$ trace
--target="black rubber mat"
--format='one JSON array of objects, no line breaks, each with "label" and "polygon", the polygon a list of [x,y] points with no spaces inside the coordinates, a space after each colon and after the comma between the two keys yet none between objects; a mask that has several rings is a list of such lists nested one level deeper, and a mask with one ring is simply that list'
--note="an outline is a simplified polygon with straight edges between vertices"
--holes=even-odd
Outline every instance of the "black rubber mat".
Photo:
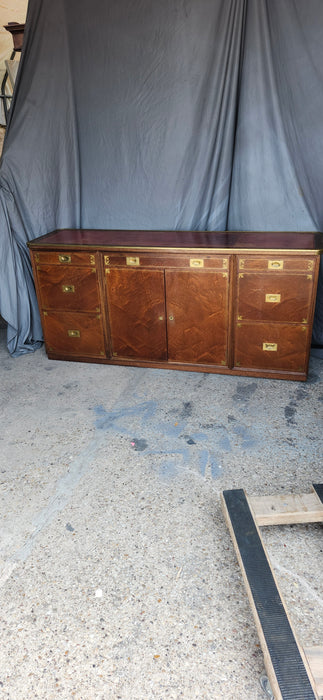
[{"label": "black rubber mat", "polygon": [[268,561],[245,495],[242,489],[223,491],[224,498],[228,510],[237,543],[256,608],[283,700],[314,700],[315,696],[283,605]]},{"label": "black rubber mat", "polygon": [[314,488],[322,503],[323,503],[323,484],[313,484],[313,488]]}]

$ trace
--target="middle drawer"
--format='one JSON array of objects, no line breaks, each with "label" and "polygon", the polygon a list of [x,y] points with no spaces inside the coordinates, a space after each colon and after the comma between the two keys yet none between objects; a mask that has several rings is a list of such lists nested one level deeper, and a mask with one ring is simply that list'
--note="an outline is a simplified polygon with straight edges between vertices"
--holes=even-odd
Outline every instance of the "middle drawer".
[{"label": "middle drawer", "polygon": [[295,323],[308,323],[310,314],[313,284],[312,274],[276,274],[238,273],[238,294],[237,315],[239,320],[285,321]]},{"label": "middle drawer", "polygon": [[73,267],[50,266],[39,266],[37,269],[38,283],[42,306],[45,309],[55,309],[89,311],[100,311],[100,297],[97,277],[95,268]]}]

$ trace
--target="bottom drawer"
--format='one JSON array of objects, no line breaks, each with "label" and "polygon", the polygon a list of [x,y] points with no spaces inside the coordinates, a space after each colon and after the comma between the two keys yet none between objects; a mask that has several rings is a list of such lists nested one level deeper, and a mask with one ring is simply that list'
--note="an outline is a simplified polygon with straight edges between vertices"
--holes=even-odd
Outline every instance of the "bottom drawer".
[{"label": "bottom drawer", "polygon": [[235,353],[234,364],[235,368],[245,368],[267,370],[278,370],[304,373],[307,368],[308,342],[308,327],[303,325],[253,323],[241,323],[236,326]]},{"label": "bottom drawer", "polygon": [[86,314],[75,312],[44,312],[43,319],[43,326],[45,343],[48,353],[54,353],[60,355],[99,357],[106,356],[102,320],[102,316],[95,314]]}]

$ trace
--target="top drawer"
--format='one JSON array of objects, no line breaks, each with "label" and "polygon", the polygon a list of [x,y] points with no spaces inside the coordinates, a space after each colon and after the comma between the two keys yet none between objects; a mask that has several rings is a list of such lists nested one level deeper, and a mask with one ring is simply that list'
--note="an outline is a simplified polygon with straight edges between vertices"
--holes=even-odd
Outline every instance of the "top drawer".
[{"label": "top drawer", "polygon": [[188,268],[192,270],[211,269],[227,271],[229,268],[229,256],[224,257],[220,255],[210,255],[201,253],[200,251],[195,254],[174,253],[165,251],[156,252],[156,251],[149,252],[136,250],[132,251],[131,250],[124,252],[118,252],[112,251],[108,253],[104,254],[104,265],[106,269],[116,267],[138,268],[142,267],[146,268],[150,267],[155,268]]},{"label": "top drawer", "polygon": [[64,266],[77,265],[95,266],[95,254],[75,250],[71,251],[49,251],[46,250],[42,251],[31,251],[36,264],[52,264]]},{"label": "top drawer", "polygon": [[259,255],[238,256],[238,271],[257,271],[273,273],[274,272],[311,272],[315,269],[316,257],[310,256],[288,256],[287,255],[274,252],[263,256]]}]

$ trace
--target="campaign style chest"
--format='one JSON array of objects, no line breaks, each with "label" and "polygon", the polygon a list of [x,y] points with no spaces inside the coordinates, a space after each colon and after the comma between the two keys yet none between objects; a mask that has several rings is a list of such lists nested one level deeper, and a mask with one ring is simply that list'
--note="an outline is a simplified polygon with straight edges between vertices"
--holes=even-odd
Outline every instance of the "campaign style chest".
[{"label": "campaign style chest", "polygon": [[242,232],[179,232],[66,229],[52,232],[30,242],[29,246],[47,354],[52,359],[128,365],[297,380],[305,380],[307,375],[320,257],[323,247],[323,235],[314,233]]}]

